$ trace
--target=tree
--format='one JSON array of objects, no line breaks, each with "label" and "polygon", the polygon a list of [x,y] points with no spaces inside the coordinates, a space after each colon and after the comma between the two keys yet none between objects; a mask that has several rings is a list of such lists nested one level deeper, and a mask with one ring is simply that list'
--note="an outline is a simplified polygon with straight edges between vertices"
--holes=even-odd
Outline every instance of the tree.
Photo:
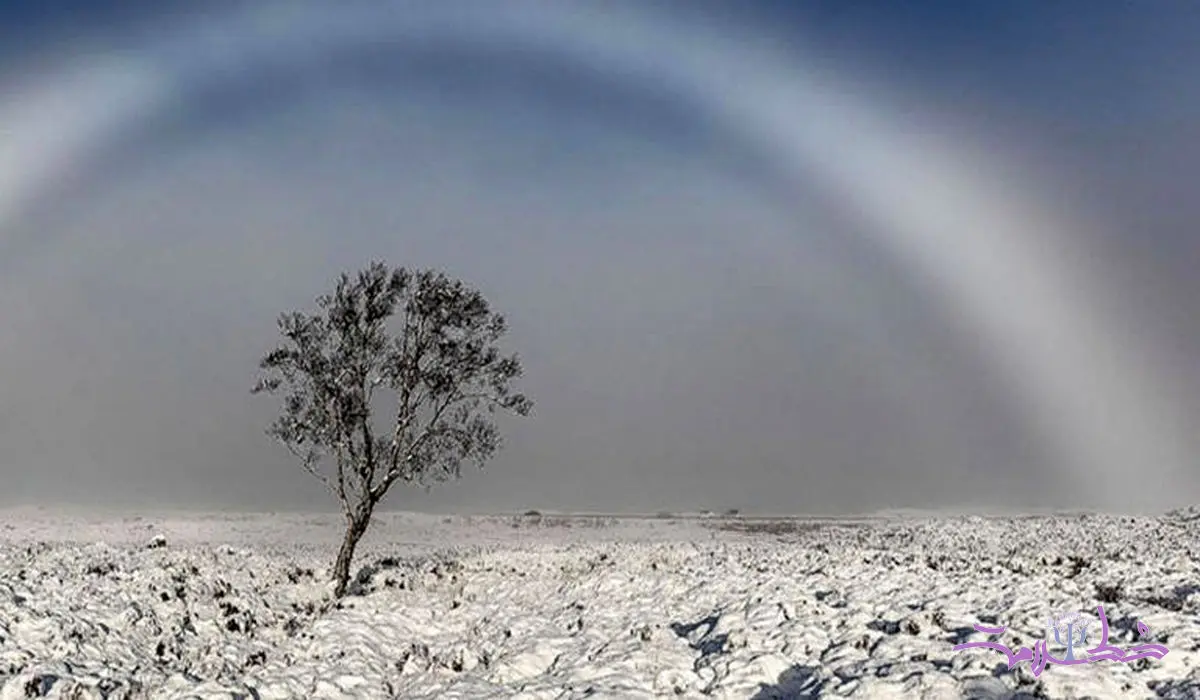
[{"label": "tree", "polygon": [[[284,313],[277,321],[284,342],[261,359],[262,374],[252,392],[282,395],[282,412],[266,431],[299,458],[304,469],[319,479],[339,501],[347,526],[334,567],[335,597],[345,595],[354,551],[370,522],[373,511],[398,481],[430,487],[433,483],[460,477],[463,461],[472,461],[482,468],[502,444],[492,416],[499,409],[525,417],[533,406],[528,397],[512,391],[509,384],[523,373],[518,355],[502,355],[496,344],[508,330],[503,316],[493,312],[481,293],[437,271],[394,269],[375,261],[355,276],[341,274],[332,293],[317,297],[318,314]],[[395,333],[387,327],[395,319]]]}]

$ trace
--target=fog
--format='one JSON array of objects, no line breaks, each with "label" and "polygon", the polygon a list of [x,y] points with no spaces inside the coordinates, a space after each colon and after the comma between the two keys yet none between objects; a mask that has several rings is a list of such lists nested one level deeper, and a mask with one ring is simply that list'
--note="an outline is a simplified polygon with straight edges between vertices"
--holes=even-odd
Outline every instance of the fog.
[{"label": "fog", "polygon": [[531,418],[502,421],[507,443],[486,469],[427,492],[395,490],[391,508],[490,512],[525,508],[646,512],[705,508],[843,514],[890,508],[1163,508],[1197,500],[1200,384],[1200,207],[1188,184],[1200,180],[1200,47],[1200,12],[1177,4],[1142,6],[1137,16],[1088,4],[1007,3],[1003,17],[934,3],[914,16],[894,6],[844,11],[838,3],[764,4],[752,12],[707,5],[604,5],[576,12],[517,2],[500,6],[459,3],[428,22],[443,34],[403,27],[435,12],[396,2],[393,34],[333,9],[254,10],[232,4],[185,16],[134,6],[115,15],[89,8],[86,21],[18,4],[0,13],[0,148],[0,503],[161,508],[334,509],[327,493],[263,432],[279,408],[271,398],[250,395],[258,360],[276,341],[275,316],[312,305],[340,273],[379,259],[411,268],[438,267],[478,287],[512,325],[505,345],[525,360],[520,389],[536,401]]}]

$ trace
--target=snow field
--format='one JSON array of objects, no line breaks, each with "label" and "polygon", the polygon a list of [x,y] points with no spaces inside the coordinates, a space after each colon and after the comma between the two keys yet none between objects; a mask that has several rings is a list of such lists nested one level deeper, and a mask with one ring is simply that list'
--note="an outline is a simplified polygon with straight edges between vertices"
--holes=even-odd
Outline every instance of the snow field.
[{"label": "snow field", "polygon": [[[0,521],[0,699],[34,697],[484,698],[823,697],[1199,697],[1200,565],[1196,557],[1200,521],[1176,517],[938,518],[880,520],[873,523],[782,523],[775,534],[721,531],[722,522],[596,521],[575,528],[518,518],[439,518],[402,514],[384,517],[355,562],[361,570],[351,596],[334,605],[325,580],[338,535],[336,518],[176,516],[142,521],[7,514]],[[1163,660],[1050,667],[1036,680],[1025,663],[1010,671],[997,651],[951,649],[956,643],[988,639],[970,627],[976,622],[1009,627],[1001,641],[1015,649],[1045,636],[1045,619],[1053,609],[1079,610],[1094,618],[1096,603],[1105,605],[1114,644],[1134,645],[1136,619],[1172,650]]]}]

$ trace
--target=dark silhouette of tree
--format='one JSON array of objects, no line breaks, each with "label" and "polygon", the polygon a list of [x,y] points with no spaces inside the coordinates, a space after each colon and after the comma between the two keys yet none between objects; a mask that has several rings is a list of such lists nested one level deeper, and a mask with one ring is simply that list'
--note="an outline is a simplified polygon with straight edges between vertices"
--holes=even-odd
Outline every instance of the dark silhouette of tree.
[{"label": "dark silhouette of tree", "polygon": [[304,469],[318,478],[340,502],[347,528],[333,570],[336,597],[345,595],[355,548],[368,526],[375,508],[397,481],[425,486],[461,476],[461,463],[469,460],[482,468],[502,443],[492,416],[499,409],[526,417],[533,402],[510,389],[510,382],[522,375],[517,355],[502,355],[496,344],[506,334],[506,324],[479,292],[435,270],[411,271],[374,262],[355,276],[341,274],[332,293],[317,297],[318,314],[288,313],[279,316],[278,326],[284,342],[260,360],[262,375],[252,391],[282,396],[282,412],[267,431],[300,459]]}]

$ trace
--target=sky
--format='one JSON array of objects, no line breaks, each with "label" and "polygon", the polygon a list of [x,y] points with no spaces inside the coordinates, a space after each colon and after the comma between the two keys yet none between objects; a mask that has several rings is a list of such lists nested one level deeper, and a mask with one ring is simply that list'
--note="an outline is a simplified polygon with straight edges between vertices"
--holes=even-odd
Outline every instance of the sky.
[{"label": "sky", "polygon": [[623,512],[738,508],[746,512],[841,514],[882,510],[1094,508],[1143,512],[1200,500],[1200,205],[1190,184],[1200,179],[1200,4],[1181,2],[675,2],[211,3],[186,11],[155,2],[6,2],[0,24],[0,505],[63,504],[126,508],[335,509],[329,495],[263,432],[279,409],[273,398],[251,395],[258,359],[275,344],[278,313],[312,306],[338,275],[378,259],[412,268],[438,268],[479,288],[512,326],[504,347],[521,353],[533,415],[500,421],[506,444],[484,470],[430,490],[394,491],[388,507],[437,511],[577,510]]}]

